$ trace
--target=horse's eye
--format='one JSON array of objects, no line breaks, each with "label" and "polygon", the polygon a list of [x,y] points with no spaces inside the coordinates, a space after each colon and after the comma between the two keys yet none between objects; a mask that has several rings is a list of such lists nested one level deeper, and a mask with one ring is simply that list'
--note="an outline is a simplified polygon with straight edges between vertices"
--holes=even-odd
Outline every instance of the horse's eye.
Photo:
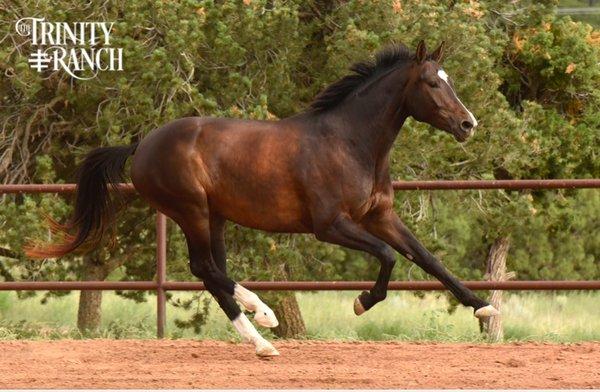
[{"label": "horse's eye", "polygon": [[429,81],[427,82],[430,87],[434,88],[438,88],[439,86],[439,82],[434,80],[435,81]]}]

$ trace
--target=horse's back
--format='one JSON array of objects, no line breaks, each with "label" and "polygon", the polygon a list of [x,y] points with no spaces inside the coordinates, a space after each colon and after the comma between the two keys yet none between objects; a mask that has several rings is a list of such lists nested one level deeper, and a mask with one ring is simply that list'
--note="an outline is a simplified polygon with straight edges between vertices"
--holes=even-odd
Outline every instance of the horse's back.
[{"label": "horse's back", "polygon": [[173,121],[153,131],[140,143],[134,157],[132,167],[132,179],[138,192],[154,204],[171,205],[179,202],[183,205],[205,197],[209,201],[210,209],[231,220],[246,226],[273,231],[308,231],[306,207],[294,172],[297,168],[299,137],[297,130],[283,122],[242,120],[218,118],[189,117]]}]

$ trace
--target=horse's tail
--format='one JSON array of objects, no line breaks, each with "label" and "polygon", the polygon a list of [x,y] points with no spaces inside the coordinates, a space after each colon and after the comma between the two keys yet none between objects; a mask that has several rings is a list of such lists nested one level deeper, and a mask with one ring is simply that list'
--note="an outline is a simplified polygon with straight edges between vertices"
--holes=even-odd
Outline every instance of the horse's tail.
[{"label": "horse's tail", "polygon": [[[85,244],[87,249],[98,245],[109,227],[117,208],[115,200],[111,199],[109,186],[117,193],[122,191],[118,189],[117,184],[123,182],[123,173],[125,164],[129,156],[135,152],[137,143],[127,146],[103,147],[90,151],[79,169],[76,192],[76,201],[73,214],[68,223],[62,225],[50,219],[51,226],[54,232],[61,233],[63,237],[61,242],[54,244],[47,244],[39,245],[31,244],[25,247],[25,252],[29,257],[38,258],[44,258],[59,257],[71,252]],[[76,231],[74,235],[69,232]]]}]

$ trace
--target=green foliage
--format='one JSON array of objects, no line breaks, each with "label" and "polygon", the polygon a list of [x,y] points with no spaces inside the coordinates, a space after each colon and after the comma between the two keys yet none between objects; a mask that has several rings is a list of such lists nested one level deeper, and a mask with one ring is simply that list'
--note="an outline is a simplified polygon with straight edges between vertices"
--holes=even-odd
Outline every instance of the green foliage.
[{"label": "green foliage", "polygon": [[[186,116],[224,116],[263,119],[281,118],[302,110],[319,90],[343,75],[352,62],[365,59],[385,44],[398,40],[412,46],[423,37],[431,47],[446,39],[445,69],[455,81],[457,92],[481,123],[476,136],[465,145],[457,144],[449,135],[408,120],[391,156],[394,179],[533,178],[599,177],[600,81],[600,34],[590,26],[554,15],[556,1],[475,1],[359,0],[329,1],[272,0],[232,1],[190,0],[181,2],[142,0],[122,2],[77,3],[47,0],[29,4],[25,2],[0,10],[0,36],[5,37],[0,53],[0,179],[4,182],[70,182],[83,153],[98,146],[130,143],[170,120]],[[481,279],[489,246],[499,234],[514,237],[507,265],[522,279],[600,279],[597,225],[599,206],[598,192],[463,191],[459,192],[397,192],[396,209],[411,228],[460,278]],[[320,243],[305,235],[272,235],[229,224],[226,235],[232,274],[237,279],[373,279],[378,265],[364,254]],[[14,31],[14,21],[25,15],[42,15],[53,21],[116,21],[111,44],[125,51],[125,71],[103,72],[89,81],[70,80],[61,72],[39,74],[27,66],[28,45],[13,46],[22,40]],[[19,251],[28,238],[44,238],[50,235],[41,218],[45,213],[63,222],[71,210],[70,199],[52,195],[4,196],[0,213],[0,246],[16,254],[16,259],[2,258],[1,275],[6,279],[78,279],[81,275],[81,257],[73,256],[54,261],[38,262],[26,261]],[[99,259],[106,263],[117,261],[111,279],[151,280],[155,276],[153,213],[137,200],[119,218],[117,247],[98,251]],[[169,278],[189,280],[187,251],[181,232],[169,223]],[[427,277],[410,263],[400,263],[393,274],[396,279]],[[139,302],[147,299],[144,291],[120,293]]]},{"label": "green foliage", "polygon": [[178,328],[185,329],[192,328],[196,334],[200,333],[202,328],[206,324],[210,302],[210,298],[208,292],[203,292],[200,294],[195,294],[190,298],[177,298],[171,301],[171,304],[186,311],[193,311],[192,317],[188,320],[184,320],[177,318],[174,320],[175,324]]}]

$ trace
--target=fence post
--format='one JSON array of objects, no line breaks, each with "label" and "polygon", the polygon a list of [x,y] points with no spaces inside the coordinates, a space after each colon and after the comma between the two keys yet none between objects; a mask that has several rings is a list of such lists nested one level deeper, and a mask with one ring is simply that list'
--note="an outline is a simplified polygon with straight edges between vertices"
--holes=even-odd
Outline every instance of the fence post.
[{"label": "fence post", "polygon": [[166,319],[166,299],[165,290],[163,286],[166,280],[166,253],[167,249],[166,216],[163,214],[157,211],[156,220],[156,242],[157,280],[157,338],[164,338]]}]

